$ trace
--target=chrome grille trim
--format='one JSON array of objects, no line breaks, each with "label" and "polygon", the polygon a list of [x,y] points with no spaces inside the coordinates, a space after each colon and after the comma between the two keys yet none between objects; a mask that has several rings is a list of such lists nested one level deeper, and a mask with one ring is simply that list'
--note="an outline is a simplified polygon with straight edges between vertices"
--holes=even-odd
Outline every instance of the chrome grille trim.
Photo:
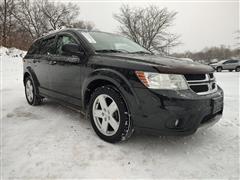
[{"label": "chrome grille trim", "polygon": [[[188,83],[189,88],[194,92],[199,95],[205,95],[213,93],[217,91],[217,85],[215,79],[216,78],[212,75],[211,74],[212,78],[211,79],[210,74],[205,74],[205,79],[197,80],[187,80],[186,78],[186,80]],[[195,91],[191,88],[192,86],[199,87],[200,90],[201,88],[201,86],[206,86],[208,87],[207,89],[209,90],[205,91],[197,92]],[[213,87],[214,85],[214,89]]]}]

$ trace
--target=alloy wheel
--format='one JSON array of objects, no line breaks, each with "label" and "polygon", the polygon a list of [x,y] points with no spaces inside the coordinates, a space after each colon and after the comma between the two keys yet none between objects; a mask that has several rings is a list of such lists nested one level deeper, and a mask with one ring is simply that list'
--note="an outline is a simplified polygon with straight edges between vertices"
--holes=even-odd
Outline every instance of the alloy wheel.
[{"label": "alloy wheel", "polygon": [[217,69],[217,72],[221,72],[222,70],[221,66],[220,68],[219,66]]},{"label": "alloy wheel", "polygon": [[34,94],[33,89],[33,85],[31,81],[31,80],[28,79],[25,86],[26,91],[26,95],[29,102],[32,102],[33,100]]},{"label": "alloy wheel", "polygon": [[109,96],[105,94],[100,94],[102,95],[97,96],[95,100],[94,101],[92,109],[92,113],[95,125],[101,133],[107,136],[111,136],[115,134],[118,131],[120,123],[120,116],[119,109],[115,101]]}]

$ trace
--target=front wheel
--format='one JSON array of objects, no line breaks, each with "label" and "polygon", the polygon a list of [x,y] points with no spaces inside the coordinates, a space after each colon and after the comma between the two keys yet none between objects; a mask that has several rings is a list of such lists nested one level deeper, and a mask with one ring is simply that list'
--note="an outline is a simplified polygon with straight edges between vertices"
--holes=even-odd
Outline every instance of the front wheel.
[{"label": "front wheel", "polygon": [[235,70],[236,72],[240,72],[240,67],[236,67]]},{"label": "front wheel", "polygon": [[27,101],[30,105],[38,105],[42,102],[42,98],[37,94],[37,89],[35,88],[37,88],[34,83],[32,79],[29,77],[27,77],[24,82],[25,88],[25,94]]},{"label": "front wheel", "polygon": [[221,72],[222,71],[222,67],[218,67],[216,68],[217,72]]},{"label": "front wheel", "polygon": [[112,143],[119,142],[125,140],[130,137],[133,131],[133,128],[128,109],[126,104],[123,98],[117,90],[112,86],[103,86],[96,89],[93,93],[91,97],[89,109],[90,117],[93,128],[98,136],[105,141]]}]

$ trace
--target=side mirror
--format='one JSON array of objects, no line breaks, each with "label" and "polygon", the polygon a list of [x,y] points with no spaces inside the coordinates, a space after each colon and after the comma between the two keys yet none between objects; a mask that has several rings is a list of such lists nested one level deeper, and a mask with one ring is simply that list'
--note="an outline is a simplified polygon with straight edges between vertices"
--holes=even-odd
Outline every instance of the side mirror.
[{"label": "side mirror", "polygon": [[80,56],[84,55],[84,52],[83,52],[78,44],[70,43],[69,44],[65,44],[62,46],[62,50],[63,52],[68,54],[71,55]]}]

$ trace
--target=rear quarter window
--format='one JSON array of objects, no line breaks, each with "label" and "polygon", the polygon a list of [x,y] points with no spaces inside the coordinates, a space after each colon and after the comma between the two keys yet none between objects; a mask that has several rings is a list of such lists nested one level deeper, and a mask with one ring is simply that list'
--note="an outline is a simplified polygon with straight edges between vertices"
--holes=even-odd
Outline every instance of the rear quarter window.
[{"label": "rear quarter window", "polygon": [[237,60],[233,60],[233,63],[239,63],[239,61]]}]

